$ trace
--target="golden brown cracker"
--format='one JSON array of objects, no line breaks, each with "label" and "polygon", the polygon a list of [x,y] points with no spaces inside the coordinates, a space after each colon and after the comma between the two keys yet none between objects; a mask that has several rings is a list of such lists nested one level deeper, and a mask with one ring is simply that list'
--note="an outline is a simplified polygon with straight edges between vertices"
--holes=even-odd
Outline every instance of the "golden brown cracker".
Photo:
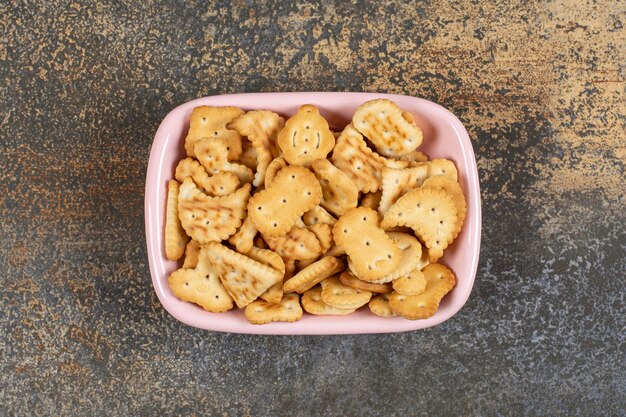
[{"label": "golden brown cracker", "polygon": [[426,287],[426,275],[417,268],[408,274],[392,281],[393,290],[399,294],[406,295],[418,295],[424,292]]},{"label": "golden brown cracker", "polygon": [[182,267],[184,269],[195,268],[198,263],[201,246],[200,243],[192,239],[187,244],[185,250],[185,254],[184,261]]},{"label": "golden brown cracker", "polygon": [[453,181],[458,182],[458,172],[456,167],[454,163],[447,159],[440,158],[438,159],[434,159],[425,163],[428,167],[428,178],[442,175],[448,177]]},{"label": "golden brown cracker", "polygon": [[315,234],[306,228],[301,228],[294,225],[287,234],[283,236],[274,237],[270,236],[264,236],[265,241],[271,249],[280,255],[284,259],[290,259],[299,260],[315,258],[321,255],[322,251],[320,243]]},{"label": "golden brown cracker", "polygon": [[382,193],[378,209],[379,212],[382,216],[401,196],[410,191],[421,186],[424,181],[427,177],[428,168],[424,165],[402,169],[395,169],[384,167],[382,170]]},{"label": "golden brown cracker", "polygon": [[327,122],[319,113],[319,109],[312,105],[304,105],[299,108],[298,112],[287,120],[284,129],[281,130],[278,136],[278,144],[283,153],[283,156],[289,164],[294,165],[310,166],[313,160],[326,157],[333,148],[335,144],[335,139],[333,134],[330,130]]},{"label": "golden brown cracker", "polygon": [[172,273],[168,278],[169,285],[174,295],[184,301],[192,302],[199,305],[206,310],[212,312],[222,312],[233,308],[233,300],[222,284],[216,271],[209,259],[208,248],[201,248],[198,258],[198,263],[194,269],[180,269]]},{"label": "golden brown cracker", "polygon": [[345,285],[341,283],[337,274],[328,278],[320,282],[322,289],[321,297],[323,302],[333,307],[344,309],[357,309],[368,303],[372,296],[371,292],[358,289]]},{"label": "golden brown cracker", "polygon": [[[253,247],[245,254],[249,257],[254,260],[264,264],[282,273],[284,278],[285,272],[285,264],[282,258],[276,253],[270,250],[255,248],[257,247]],[[270,303],[279,303],[283,295],[282,286],[282,280],[270,287],[262,294],[259,297]]]},{"label": "golden brown cracker", "polygon": [[392,291],[392,287],[390,283],[384,283],[380,284],[367,282],[359,279],[350,272],[351,271],[346,270],[340,274],[339,279],[341,283],[347,286],[365,291],[376,293],[388,293]]},{"label": "golden brown cracker", "polygon": [[366,193],[362,198],[359,206],[364,207],[370,208],[374,210],[378,210],[380,203],[382,195],[382,189],[372,193]]},{"label": "golden brown cracker", "polygon": [[387,211],[381,224],[382,228],[387,228],[400,225],[411,227],[429,250],[430,261],[434,262],[442,256],[443,252],[452,241],[457,219],[457,211],[453,200],[444,190],[432,188],[418,188],[404,195]]},{"label": "golden brown cracker", "polygon": [[439,175],[427,179],[421,186],[425,188],[427,187],[443,189],[452,198],[457,210],[457,219],[455,229],[453,233],[453,240],[457,237],[462,228],[466,217],[467,207],[466,201],[463,192],[459,183],[444,175]]},{"label": "golden brown cracker", "polygon": [[179,183],[175,180],[168,181],[168,190],[166,206],[165,225],[164,239],[166,256],[170,260],[178,260],[183,254],[189,238],[184,229],[180,221],[178,203],[178,197],[180,190]]},{"label": "golden brown cracker", "polygon": [[265,237],[270,236],[276,237],[286,234],[303,214],[317,205],[321,201],[322,191],[319,183],[314,174],[305,168],[298,166],[289,166],[282,169],[271,184],[266,189],[255,194],[250,200],[248,206],[248,214],[255,226]]},{"label": "golden brown cracker", "polygon": [[187,177],[191,177],[199,188],[208,195],[213,196],[223,196],[235,192],[239,185],[239,180],[237,176],[230,172],[219,172],[212,176],[209,176],[204,167],[195,159],[188,157],[180,161],[176,167],[175,176],[176,180],[182,183]]},{"label": "golden brown cracker", "polygon": [[238,158],[242,151],[242,139],[240,134],[233,130],[227,129],[227,124],[244,112],[240,109],[235,107],[224,107],[200,106],[193,109],[190,119],[190,127],[185,140],[185,148],[188,156],[195,157],[195,145],[198,140],[202,138],[220,138],[226,143],[228,156],[228,160],[234,160]]},{"label": "golden brown cracker", "polygon": [[239,253],[246,254],[253,247],[254,239],[258,232],[254,225],[248,216],[246,217],[238,231],[228,239],[229,243],[234,246]]},{"label": "golden brown cracker", "polygon": [[265,292],[268,288],[282,280],[283,276],[281,272],[274,269],[254,260],[249,257],[238,253],[217,242],[210,242],[205,246],[208,250],[208,256],[211,263],[218,274],[222,283],[239,308],[243,308],[259,296]]},{"label": "golden brown cracker", "polygon": [[331,225],[323,223],[319,223],[308,226],[308,230],[314,233],[318,240],[320,244],[321,248],[321,255],[327,252],[334,244]]},{"label": "golden brown cracker", "polygon": [[327,224],[331,226],[335,224],[336,219],[321,206],[317,205],[310,210],[305,213],[302,217],[303,222],[308,226],[321,223]]},{"label": "golden brown cracker", "polygon": [[390,305],[389,300],[391,293],[386,293],[384,294],[380,294],[375,296],[370,300],[369,305],[370,311],[374,314],[378,316],[388,318],[398,316],[392,309]]},{"label": "golden brown cracker", "polygon": [[337,168],[329,161],[325,159],[318,159],[312,162],[312,168],[322,188],[323,196],[320,205],[330,212],[338,216],[342,215],[348,210],[357,206],[358,202],[359,190],[349,177],[343,172]]},{"label": "golden brown cracker", "polygon": [[375,146],[379,153],[388,156],[397,156],[409,153],[422,144],[422,130],[413,123],[408,121],[403,118],[403,112],[396,104],[389,100],[385,99],[377,99],[366,102],[359,106],[353,116],[352,123],[356,129],[370,140]]},{"label": "golden brown cracker", "polygon": [[303,309],[308,313],[314,315],[347,315],[353,313],[356,309],[340,309],[329,305],[323,302],[321,296],[322,288],[318,285],[306,291],[302,296],[301,301]]},{"label": "golden brown cracker", "polygon": [[361,279],[368,281],[374,281],[384,277],[392,272],[398,265],[401,259],[401,251],[397,244],[380,228],[378,213],[371,209],[362,207],[358,207],[350,210],[339,219],[333,227],[333,237],[336,245],[345,250],[352,266],[352,272]]},{"label": "golden brown cracker", "polygon": [[441,300],[447,293],[453,289],[456,283],[456,279],[453,272],[441,264],[429,264],[422,271],[426,278],[426,287],[424,292],[418,295],[405,295],[394,292],[390,297],[390,305],[394,312],[399,315],[410,320],[425,319],[433,316],[437,310]]},{"label": "golden brown cracker", "polygon": [[264,184],[266,188],[271,184],[279,171],[288,165],[284,158],[281,155],[270,162],[266,169],[265,176]]},{"label": "golden brown cracker", "polygon": [[345,269],[345,263],[338,258],[328,257],[324,257],[300,271],[283,284],[283,291],[286,293],[294,292],[303,293],[320,282],[324,279],[332,275]]},{"label": "golden brown cracker", "polygon": [[287,294],[276,303],[272,303],[264,300],[256,300],[246,306],[245,312],[245,316],[248,321],[253,324],[265,324],[273,322],[294,322],[300,320],[303,314],[299,301],[299,294]]},{"label": "golden brown cracker", "polygon": [[246,184],[234,193],[226,196],[218,197],[212,197],[208,196],[198,189],[191,178],[187,178],[181,186],[178,198],[178,204],[179,216],[183,227],[189,236],[202,244],[212,241],[220,241],[226,239],[236,231],[245,215],[245,210],[250,194],[250,184]]},{"label": "golden brown cracker", "polygon": [[244,165],[228,161],[227,143],[222,139],[218,138],[200,138],[195,142],[194,149],[195,154],[199,161],[209,174],[214,175],[220,172],[230,172],[236,175],[241,183],[252,183],[254,176],[252,170]]},{"label": "golden brown cracker", "polygon": [[242,164],[254,171],[256,170],[258,164],[257,155],[256,149],[252,145],[252,144],[248,139],[244,138],[242,141],[242,153],[237,161]]}]

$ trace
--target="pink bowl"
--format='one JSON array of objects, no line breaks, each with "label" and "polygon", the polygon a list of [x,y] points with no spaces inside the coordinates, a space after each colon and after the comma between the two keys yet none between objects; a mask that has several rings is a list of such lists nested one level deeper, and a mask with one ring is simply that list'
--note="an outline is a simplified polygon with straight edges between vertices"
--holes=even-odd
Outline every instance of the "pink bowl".
[{"label": "pink bowl", "polygon": [[[256,93],[214,96],[197,99],[178,106],[165,117],[155,136],[148,163],[145,193],[145,221],[148,256],[153,285],[160,302],[171,315],[185,324],[208,330],[239,333],[287,335],[315,335],[399,332],[427,328],[443,322],[458,312],[468,299],[474,281],[478,263],[481,234],[481,212],[479,183],[476,163],[470,139],[463,125],[451,112],[437,104],[423,99],[399,95],[363,93],[317,92],[295,93]],[[218,314],[208,312],[193,304],[180,301],[171,293],[166,277],[178,267],[177,263],[166,259],[163,238],[167,180],[171,180],[177,162],[185,155],[183,145],[192,109],[199,105],[236,106],[245,109],[268,109],[286,116],[293,115],[301,104],[315,104],[332,127],[339,129],[346,125],[357,107],[362,103],[376,98],[388,98],[413,114],[424,133],[424,144],[419,148],[433,158],[441,157],[453,160],[458,168],[461,184],[466,196],[468,205],[467,218],[463,229],[456,241],[448,248],[440,262],[451,268],[457,276],[457,286],[443,300],[436,314],[429,319],[412,321],[401,318],[383,318],[372,315],[366,306],[352,315],[339,317],[304,315],[300,321],[293,323],[275,323],[263,325],[253,325],[246,321],[242,310]]]}]

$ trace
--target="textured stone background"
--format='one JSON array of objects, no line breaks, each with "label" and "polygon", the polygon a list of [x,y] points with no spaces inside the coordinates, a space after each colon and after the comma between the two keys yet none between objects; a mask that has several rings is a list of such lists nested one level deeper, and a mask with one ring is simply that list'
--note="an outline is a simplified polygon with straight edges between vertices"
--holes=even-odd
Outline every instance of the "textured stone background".
[{"label": "textured stone background", "polygon": [[[0,3],[0,139],[0,271],[0,415],[422,415],[623,415],[626,408],[626,347],[624,311],[626,263],[625,201],[626,119],[626,5],[622,2],[558,0],[550,2],[433,1],[418,4],[326,2],[306,5],[288,1],[253,4],[249,2],[122,2],[106,0],[92,3],[4,1]],[[376,91],[408,94],[439,102],[461,118],[471,135],[478,160],[483,191],[483,244],[474,292],[460,314],[439,327],[413,333],[340,337],[260,337],[211,333],[183,326],[163,311],[152,289],[147,264],[143,227],[144,176],[151,140],[161,119],[176,105],[200,96],[232,92],[301,90]]]}]

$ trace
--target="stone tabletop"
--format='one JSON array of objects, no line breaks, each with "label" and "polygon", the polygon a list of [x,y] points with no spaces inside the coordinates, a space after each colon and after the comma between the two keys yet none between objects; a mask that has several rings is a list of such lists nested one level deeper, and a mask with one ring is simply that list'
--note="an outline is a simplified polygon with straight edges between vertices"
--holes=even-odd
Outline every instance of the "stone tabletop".
[{"label": "stone tabletop", "polygon": [[[626,345],[624,311],[626,264],[625,162],[626,158],[626,9],[625,2],[556,0],[549,2],[491,2],[471,0],[420,2],[256,2],[76,1],[0,2],[0,239],[0,416],[77,415],[357,416],[626,415]],[[200,96],[237,92],[310,90],[388,92],[422,97],[446,106],[462,120],[471,136],[481,176],[483,219],[481,260],[473,291],[462,312],[440,326],[410,333],[337,337],[275,337],[211,333],[181,325],[162,308],[153,291],[147,263],[143,210],[144,177],[152,138],[162,118],[177,105]]]}]

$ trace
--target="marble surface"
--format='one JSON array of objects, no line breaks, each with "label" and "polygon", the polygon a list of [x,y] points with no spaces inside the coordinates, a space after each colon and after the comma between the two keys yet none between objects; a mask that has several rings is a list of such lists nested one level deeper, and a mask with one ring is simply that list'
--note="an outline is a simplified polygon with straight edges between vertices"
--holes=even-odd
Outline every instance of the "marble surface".
[{"label": "marble surface", "polygon": [[[0,415],[243,415],[248,416],[421,415],[624,415],[626,392],[624,307],[626,263],[625,159],[626,9],[624,2],[555,0],[550,2],[488,2],[469,0],[413,3],[319,2],[125,2],[121,1],[0,2],[0,188]],[[151,140],[162,118],[176,105],[199,96],[234,92],[302,90],[391,92],[423,97],[446,106],[463,120],[472,139],[479,165],[483,203],[483,247],[474,290],[462,312],[447,322],[429,330],[400,334],[335,337],[267,337],[210,333],[181,325],[164,311],[151,288],[143,227],[144,176]]]}]

